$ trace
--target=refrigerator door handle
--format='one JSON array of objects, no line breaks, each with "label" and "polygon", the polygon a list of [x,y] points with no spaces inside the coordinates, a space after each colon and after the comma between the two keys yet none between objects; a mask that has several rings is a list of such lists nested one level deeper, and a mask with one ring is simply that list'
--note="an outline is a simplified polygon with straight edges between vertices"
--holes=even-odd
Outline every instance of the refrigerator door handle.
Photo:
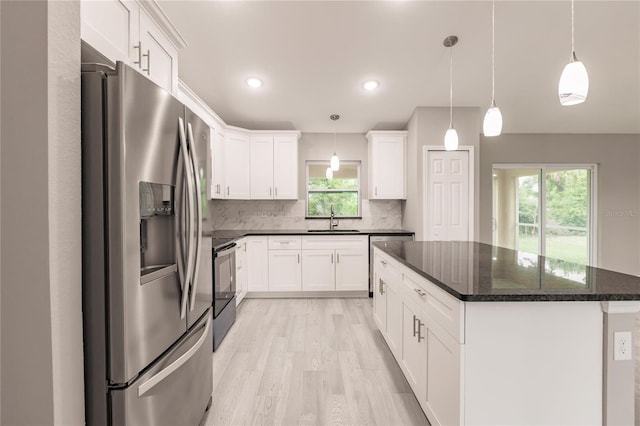
[{"label": "refrigerator door handle", "polygon": [[196,232],[191,234],[195,241],[195,259],[194,263],[193,276],[191,280],[190,301],[189,310],[192,311],[195,306],[198,279],[198,275],[201,253],[202,212],[202,207],[200,178],[198,168],[194,138],[192,125],[189,121],[187,124],[187,138],[191,155],[190,154],[195,181],[195,188],[196,202],[195,206],[196,218]]},{"label": "refrigerator door handle", "polygon": [[188,219],[187,240],[187,252],[186,269],[182,289],[180,313],[181,313],[181,319],[185,319],[190,282],[193,272],[193,243],[191,234],[193,230],[193,202],[194,204],[193,195],[194,191],[192,179],[193,178],[185,134],[185,127],[183,118],[179,116],[179,125],[180,147],[182,151],[182,156],[184,168],[184,175],[187,185],[187,203],[186,203]]},{"label": "refrigerator door handle", "polygon": [[207,339],[208,334],[211,322],[211,316],[208,318],[202,335],[194,345],[182,355],[166,367],[143,383],[138,388],[138,397],[143,397],[148,392],[177,370],[194,356]]}]

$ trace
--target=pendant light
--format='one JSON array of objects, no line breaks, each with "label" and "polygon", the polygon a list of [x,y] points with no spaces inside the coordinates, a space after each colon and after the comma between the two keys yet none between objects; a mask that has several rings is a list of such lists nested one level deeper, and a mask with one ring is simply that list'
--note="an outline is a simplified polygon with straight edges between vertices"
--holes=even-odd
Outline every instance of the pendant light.
[{"label": "pendant light", "polygon": [[326,179],[332,179],[333,177],[333,171],[331,167],[329,167],[331,166],[327,167],[325,175],[326,177]]},{"label": "pendant light", "polygon": [[571,39],[572,49],[569,63],[565,67],[560,78],[558,91],[560,102],[563,106],[575,105],[583,102],[586,100],[589,88],[589,80],[586,68],[582,62],[578,60],[575,53],[574,40],[574,0],[571,0]]},{"label": "pendant light", "polygon": [[444,139],[444,146],[447,151],[452,151],[457,150],[458,146],[458,136],[456,131],[453,127],[452,120],[453,87],[453,47],[458,41],[458,36],[453,35],[446,38],[443,42],[444,46],[450,48],[450,122],[449,129],[446,131]]},{"label": "pendant light", "polygon": [[485,137],[500,136],[502,129],[502,115],[500,109],[496,106],[495,99],[495,0],[492,0],[492,100],[490,108],[487,111],[484,118],[483,127],[483,132]]},{"label": "pendant light", "polygon": [[336,131],[335,122],[341,117],[337,114],[332,114],[331,116],[330,114],[330,118],[334,123],[334,152],[332,158],[331,156],[330,164],[330,168],[334,171],[339,171],[340,163],[339,157],[337,156],[336,149]]}]

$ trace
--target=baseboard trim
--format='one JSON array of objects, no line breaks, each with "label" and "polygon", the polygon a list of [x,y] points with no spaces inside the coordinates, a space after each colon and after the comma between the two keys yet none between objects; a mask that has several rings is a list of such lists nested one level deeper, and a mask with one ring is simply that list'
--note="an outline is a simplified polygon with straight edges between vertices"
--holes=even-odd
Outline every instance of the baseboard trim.
[{"label": "baseboard trim", "polygon": [[368,290],[363,290],[361,291],[298,291],[276,292],[247,292],[244,298],[324,298],[368,298],[369,296]]}]

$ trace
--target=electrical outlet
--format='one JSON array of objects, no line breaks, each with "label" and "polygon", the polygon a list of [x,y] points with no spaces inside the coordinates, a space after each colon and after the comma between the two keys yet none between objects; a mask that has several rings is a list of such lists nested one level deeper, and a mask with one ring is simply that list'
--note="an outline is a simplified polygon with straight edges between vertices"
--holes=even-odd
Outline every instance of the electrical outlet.
[{"label": "electrical outlet", "polygon": [[614,332],[614,360],[632,360],[632,335],[630,331],[623,332]]},{"label": "electrical outlet", "polygon": [[266,218],[267,216],[267,211],[265,210],[264,209],[261,213],[261,217]]}]

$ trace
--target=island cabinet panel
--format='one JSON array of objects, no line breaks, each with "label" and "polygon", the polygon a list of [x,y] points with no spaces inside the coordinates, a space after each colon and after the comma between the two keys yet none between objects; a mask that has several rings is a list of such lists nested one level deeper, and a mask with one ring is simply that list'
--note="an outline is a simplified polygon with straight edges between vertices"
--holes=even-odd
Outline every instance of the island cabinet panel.
[{"label": "island cabinet panel", "polygon": [[401,367],[405,375],[419,402],[422,404],[426,401],[427,381],[427,362],[425,361],[427,356],[427,332],[425,320],[419,309],[417,309],[409,303],[403,303],[403,328],[402,351],[402,358]]},{"label": "island cabinet panel", "polygon": [[387,330],[387,324],[386,320],[387,316],[387,301],[385,284],[378,271],[374,271],[373,300],[373,313],[374,319],[379,329],[384,335]]},{"label": "island cabinet panel", "polygon": [[403,303],[399,293],[397,283],[387,282],[385,287],[387,292],[386,296],[387,302],[387,331],[385,336],[389,347],[397,360],[401,358],[403,330],[403,316],[402,318]]}]

